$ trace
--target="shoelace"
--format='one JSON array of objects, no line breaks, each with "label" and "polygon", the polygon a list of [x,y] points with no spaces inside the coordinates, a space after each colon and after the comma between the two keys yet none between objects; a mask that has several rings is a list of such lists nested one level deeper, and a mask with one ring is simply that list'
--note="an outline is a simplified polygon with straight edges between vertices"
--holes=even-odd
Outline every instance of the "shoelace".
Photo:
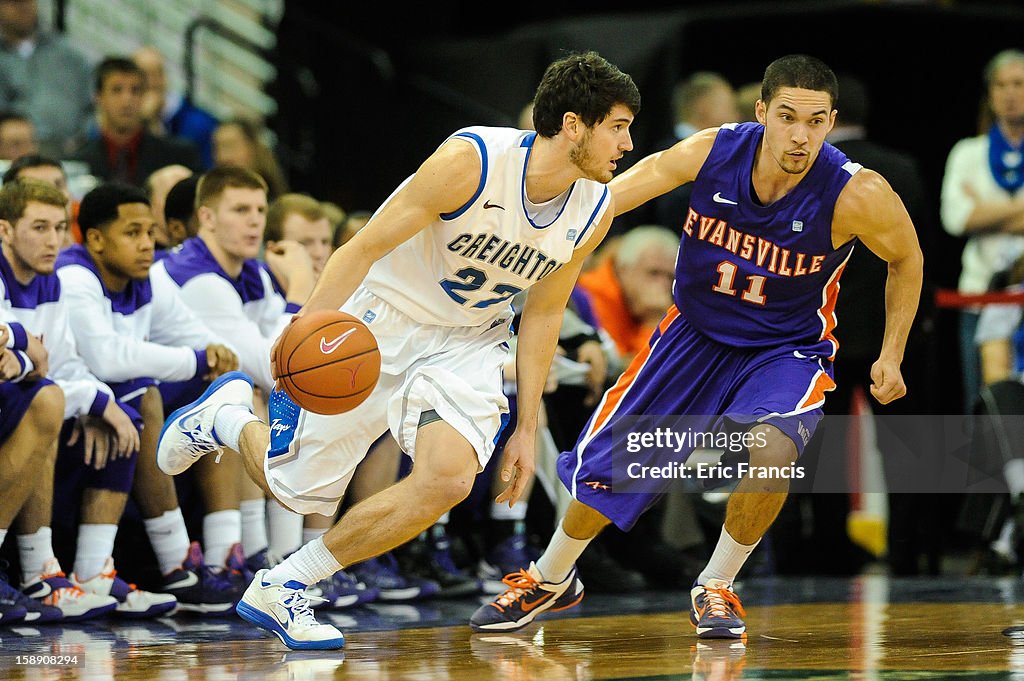
[{"label": "shoelace", "polygon": [[287,593],[279,599],[279,603],[293,613],[293,622],[302,626],[317,626],[319,625],[311,608],[313,601],[319,601],[326,602],[326,599],[311,595],[302,590],[281,587]]},{"label": "shoelace", "polygon": [[204,431],[198,421],[196,426],[190,430],[184,433],[190,442],[185,443],[183,447],[188,455],[193,458],[197,459],[209,453],[216,452],[215,463],[219,463],[225,450],[223,446],[217,443],[212,434]]},{"label": "shoelace", "polygon": [[53,593],[55,601],[60,600],[57,596],[58,593],[63,593],[63,597],[76,598],[80,598],[86,595],[86,592],[70,580],[67,579],[63,570],[58,572],[41,576],[39,581],[45,581],[52,578],[60,578],[67,582],[68,586],[61,586],[53,589]]},{"label": "shoelace", "polygon": [[730,607],[741,617],[745,617],[745,612],[737,595],[727,588],[711,588],[704,586],[705,591],[704,596],[707,612],[712,616],[727,619],[731,617]]},{"label": "shoelace", "polygon": [[526,569],[522,569],[517,572],[506,575],[502,580],[505,585],[509,588],[496,599],[499,604],[506,607],[518,601],[523,595],[539,586],[538,582]]}]

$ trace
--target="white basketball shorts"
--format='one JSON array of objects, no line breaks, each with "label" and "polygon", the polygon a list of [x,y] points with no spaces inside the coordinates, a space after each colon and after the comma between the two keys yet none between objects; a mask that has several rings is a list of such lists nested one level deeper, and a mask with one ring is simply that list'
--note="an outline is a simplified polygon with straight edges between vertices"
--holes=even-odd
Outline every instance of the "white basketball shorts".
[{"label": "white basketball shorts", "polygon": [[321,415],[301,410],[289,452],[264,461],[265,474],[272,491],[287,506],[301,514],[317,513],[333,516],[356,469],[372,444],[389,429],[405,452],[414,459],[417,429],[422,411],[433,410],[466,438],[476,451],[480,471],[489,461],[501,430],[508,421],[509,405],[502,389],[502,367],[509,353],[511,310],[489,327],[447,327],[420,324],[361,287],[341,309],[365,321],[377,340],[382,358],[381,378],[367,399],[355,409],[340,415]]}]

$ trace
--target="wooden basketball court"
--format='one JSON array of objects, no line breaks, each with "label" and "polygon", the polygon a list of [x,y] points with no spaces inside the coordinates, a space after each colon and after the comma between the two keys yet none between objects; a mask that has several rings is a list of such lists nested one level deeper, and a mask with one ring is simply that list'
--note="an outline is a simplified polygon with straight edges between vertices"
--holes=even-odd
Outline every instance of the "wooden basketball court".
[{"label": "wooden basketball court", "polygon": [[216,681],[328,679],[477,681],[483,679],[558,681],[572,679],[695,679],[725,681],[732,679],[1019,679],[1024,671],[1024,637],[1003,630],[1024,626],[1024,582],[1010,578],[902,578],[867,576],[850,579],[798,578],[760,578],[736,585],[747,609],[747,641],[698,641],[687,619],[686,592],[647,592],[627,595],[589,594],[580,607],[535,623],[517,634],[473,634],[464,622],[479,602],[475,599],[367,606],[318,615],[346,631],[346,650],[296,653],[238,618],[204,619],[178,615],[153,621],[112,620],[63,626],[16,626],[0,629],[0,680],[101,679]]}]

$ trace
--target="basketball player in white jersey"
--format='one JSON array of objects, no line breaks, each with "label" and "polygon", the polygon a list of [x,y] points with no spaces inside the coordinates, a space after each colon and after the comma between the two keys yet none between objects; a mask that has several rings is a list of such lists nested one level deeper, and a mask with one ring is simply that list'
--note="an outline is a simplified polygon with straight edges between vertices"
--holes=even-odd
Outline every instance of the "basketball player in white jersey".
[{"label": "basketball player in white jersey", "polygon": [[497,501],[515,503],[534,469],[537,415],[567,301],[585,258],[606,235],[614,212],[607,186],[622,155],[633,148],[629,129],[641,102],[633,80],[594,52],[570,54],[548,66],[533,100],[535,132],[506,128],[472,127],[456,131],[389,197],[366,226],[333,255],[299,314],[339,308],[365,321],[378,340],[382,356],[381,379],[367,400],[353,411],[332,417],[300,411],[277,390],[271,397],[272,430],[251,414],[251,380],[240,372],[220,377],[197,401],[170,415],[160,439],[158,461],[165,472],[180,474],[202,455],[225,448],[240,451],[249,474],[295,512],[333,515],[355,469],[374,440],[389,429],[415,463],[409,476],[350,509],[324,536],[308,543],[273,569],[258,571],[236,610],[244,618],[273,633],[291,648],[341,648],[345,637],[333,626],[316,623],[305,588],[343,568],[385,552],[417,536],[470,493],[474,478],[488,461],[509,413],[500,375],[511,335],[511,296],[530,287],[517,337],[518,426],[505,447],[502,475],[509,485]]}]

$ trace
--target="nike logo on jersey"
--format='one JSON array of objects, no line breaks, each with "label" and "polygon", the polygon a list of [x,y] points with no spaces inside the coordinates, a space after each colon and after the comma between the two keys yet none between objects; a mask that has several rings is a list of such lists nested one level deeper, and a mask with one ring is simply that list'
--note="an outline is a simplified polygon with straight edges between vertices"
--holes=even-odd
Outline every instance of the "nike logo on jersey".
[{"label": "nike logo on jersey", "polygon": [[349,336],[357,330],[353,328],[328,342],[324,337],[321,337],[320,344],[320,350],[325,355],[333,353],[347,338]]},{"label": "nike logo on jersey", "polygon": [[726,198],[722,197],[720,192],[716,192],[712,198],[714,202],[719,203],[733,205],[738,205],[737,202]]},{"label": "nike logo on jersey", "polygon": [[496,204],[492,203],[488,200],[484,202],[483,209],[497,208],[502,210],[506,210],[503,206]]},{"label": "nike logo on jersey", "polygon": [[185,577],[175,582],[163,586],[164,590],[180,589],[187,588],[197,585],[199,583],[199,579],[195,573],[190,571],[185,571]]}]

